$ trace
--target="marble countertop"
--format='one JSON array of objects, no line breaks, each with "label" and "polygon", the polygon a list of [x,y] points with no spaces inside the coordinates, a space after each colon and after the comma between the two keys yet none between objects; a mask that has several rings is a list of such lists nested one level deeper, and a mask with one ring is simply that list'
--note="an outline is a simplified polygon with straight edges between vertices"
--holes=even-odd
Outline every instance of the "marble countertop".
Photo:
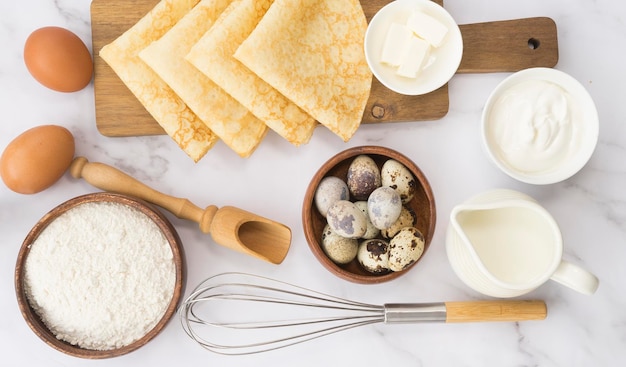
[{"label": "marble countertop", "polygon": [[[236,206],[283,223],[293,230],[293,242],[284,263],[276,266],[223,248],[198,231],[197,226],[166,213],[178,231],[185,248],[188,267],[187,292],[209,276],[226,271],[243,271],[289,281],[341,297],[376,303],[399,302],[428,302],[487,299],[462,283],[450,267],[445,250],[445,234],[451,209],[472,195],[494,188],[516,189],[537,199],[560,224],[565,242],[564,258],[594,272],[600,280],[599,290],[592,296],[581,295],[551,281],[519,299],[544,299],[548,306],[548,317],[542,322],[396,325],[372,325],[270,353],[241,357],[225,357],[206,351],[189,339],[175,317],[155,339],[132,353],[112,359],[89,361],[65,355],[44,344],[27,326],[17,306],[14,287],[15,262],[21,244],[31,227],[48,211],[65,200],[98,190],[67,175],[46,191],[33,195],[19,195],[0,185],[0,341],[2,366],[46,366],[225,365],[247,366],[296,364],[300,366],[337,365],[457,366],[619,366],[626,362],[626,195],[623,188],[626,175],[626,104],[623,100],[626,77],[623,67],[626,56],[626,3],[618,1],[538,0],[496,2],[485,0],[448,0],[444,5],[460,24],[541,16],[552,17],[558,26],[559,60],[555,67],[571,75],[586,87],[596,103],[600,119],[600,139],[591,160],[578,174],[559,184],[535,186],[514,181],[491,164],[480,146],[479,127],[481,112],[490,91],[510,73],[458,74],[449,82],[450,112],[440,120],[362,126],[347,144],[324,129],[317,129],[310,143],[297,149],[271,132],[252,157],[243,160],[219,143],[196,165],[166,136],[113,138],[100,135],[95,124],[93,84],[76,93],[66,94],[45,89],[30,76],[21,57],[25,40],[34,29],[55,24],[70,29],[91,45],[89,0],[31,0],[0,3],[0,112],[0,145],[2,149],[22,131],[41,124],[58,124],[69,128],[75,136],[77,154],[115,166],[160,191],[178,197],[185,197],[198,205]],[[339,151],[358,145],[383,145],[404,153],[422,169],[432,185],[437,204],[438,220],[432,245],[419,265],[398,279],[379,285],[357,285],[333,276],[314,258],[306,243],[301,224],[301,204],[308,183],[320,165]]]}]

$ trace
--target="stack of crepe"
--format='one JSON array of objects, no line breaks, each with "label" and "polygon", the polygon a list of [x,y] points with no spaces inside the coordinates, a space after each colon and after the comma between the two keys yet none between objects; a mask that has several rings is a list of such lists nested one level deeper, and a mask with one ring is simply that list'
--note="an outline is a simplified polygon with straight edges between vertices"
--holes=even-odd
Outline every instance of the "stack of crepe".
[{"label": "stack of crepe", "polygon": [[359,127],[371,87],[372,76],[365,60],[362,44],[367,23],[359,0],[161,0],[148,14],[118,38],[102,48],[99,54],[177,144],[197,163],[219,139],[241,157],[250,157],[270,129],[294,145],[299,146],[308,142],[319,123],[347,142]]}]

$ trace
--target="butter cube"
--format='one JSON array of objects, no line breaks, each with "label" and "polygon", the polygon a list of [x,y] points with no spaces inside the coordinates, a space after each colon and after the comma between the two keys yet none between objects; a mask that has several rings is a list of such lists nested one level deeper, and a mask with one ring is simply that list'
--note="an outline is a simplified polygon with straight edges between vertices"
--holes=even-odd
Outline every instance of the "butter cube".
[{"label": "butter cube", "polygon": [[405,25],[394,22],[391,24],[386,36],[382,51],[381,62],[393,66],[398,66],[402,63],[408,48],[411,37],[414,38],[413,32]]},{"label": "butter cube", "polygon": [[419,11],[414,11],[409,17],[407,23],[407,27],[412,30],[415,34],[429,42],[434,47],[439,47],[442,43],[448,31],[447,27],[436,19],[426,14]]},{"label": "butter cube", "polygon": [[417,37],[412,37],[409,44],[406,54],[402,62],[399,66],[396,72],[398,75],[409,78],[416,78],[421,70],[429,54],[430,46],[428,42]]}]

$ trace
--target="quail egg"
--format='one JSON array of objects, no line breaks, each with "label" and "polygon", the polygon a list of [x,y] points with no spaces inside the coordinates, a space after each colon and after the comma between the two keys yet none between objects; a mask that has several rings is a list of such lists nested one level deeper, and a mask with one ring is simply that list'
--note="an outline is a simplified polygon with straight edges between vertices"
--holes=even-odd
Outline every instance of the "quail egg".
[{"label": "quail egg", "polygon": [[400,271],[405,269],[419,259],[423,255],[425,244],[425,239],[422,233],[415,227],[405,227],[398,232],[389,242],[389,268],[393,271]]},{"label": "quail egg", "polygon": [[381,230],[381,235],[385,238],[389,239],[394,237],[402,228],[416,226],[417,218],[414,212],[410,207],[406,206],[402,206],[401,210],[400,215],[396,221],[389,227]]},{"label": "quail egg", "polygon": [[348,238],[360,238],[366,233],[367,227],[367,221],[366,217],[358,207],[353,203],[347,200],[338,200],[328,210],[326,218],[328,224],[333,231],[339,235]]},{"label": "quail egg", "polygon": [[415,193],[417,185],[416,179],[410,171],[401,163],[393,159],[388,159],[383,165],[381,169],[381,179],[382,185],[390,187],[396,190],[400,196],[403,204],[405,204],[411,201]]},{"label": "quail egg", "polygon": [[397,191],[390,187],[383,186],[373,191],[368,198],[367,202],[369,218],[375,227],[382,230],[388,228],[397,220],[400,215],[402,207],[402,202]]},{"label": "quail egg", "polygon": [[359,245],[357,255],[357,260],[366,271],[376,274],[382,274],[390,272],[389,263],[389,244],[387,241],[380,239],[370,239],[361,242]]},{"label": "quail egg", "polygon": [[315,204],[318,210],[322,216],[326,217],[328,209],[338,200],[349,200],[349,192],[346,182],[339,178],[334,176],[323,177],[316,190],[314,198]]},{"label": "quail egg", "polygon": [[374,226],[369,217],[367,206],[367,201],[358,201],[354,203],[363,213],[366,217],[367,221],[367,228],[365,234],[360,237],[363,239],[372,239],[376,237],[380,234],[380,230]]},{"label": "quail egg", "polygon": [[352,261],[356,257],[359,245],[357,239],[352,239],[343,237],[337,234],[331,229],[329,225],[325,225],[322,235],[322,248],[325,254],[334,262],[338,264],[346,264]]},{"label": "quail egg", "polygon": [[366,200],[371,193],[377,188],[381,186],[381,175],[380,170],[374,160],[369,155],[358,155],[351,163],[347,172],[347,185],[352,195],[355,200]]}]

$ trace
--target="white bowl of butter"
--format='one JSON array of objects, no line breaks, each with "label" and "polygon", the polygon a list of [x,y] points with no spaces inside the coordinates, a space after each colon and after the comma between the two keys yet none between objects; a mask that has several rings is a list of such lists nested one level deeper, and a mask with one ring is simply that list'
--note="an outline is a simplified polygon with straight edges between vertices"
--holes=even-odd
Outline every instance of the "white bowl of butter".
[{"label": "white bowl of butter", "polygon": [[430,0],[395,0],[384,6],[372,17],[365,35],[364,45],[366,60],[373,74],[384,86],[397,93],[405,95],[422,95],[433,91],[445,85],[456,72],[460,64],[463,52],[463,43],[460,30],[456,22],[444,8]]},{"label": "white bowl of butter", "polygon": [[502,81],[494,90],[487,101],[482,114],[481,131],[484,146],[488,156],[501,170],[511,177],[522,182],[539,185],[556,183],[567,179],[575,174],[587,163],[596,147],[599,133],[599,118],[593,99],[581,83],[571,76],[559,70],[548,68],[531,68],[514,73]]}]

